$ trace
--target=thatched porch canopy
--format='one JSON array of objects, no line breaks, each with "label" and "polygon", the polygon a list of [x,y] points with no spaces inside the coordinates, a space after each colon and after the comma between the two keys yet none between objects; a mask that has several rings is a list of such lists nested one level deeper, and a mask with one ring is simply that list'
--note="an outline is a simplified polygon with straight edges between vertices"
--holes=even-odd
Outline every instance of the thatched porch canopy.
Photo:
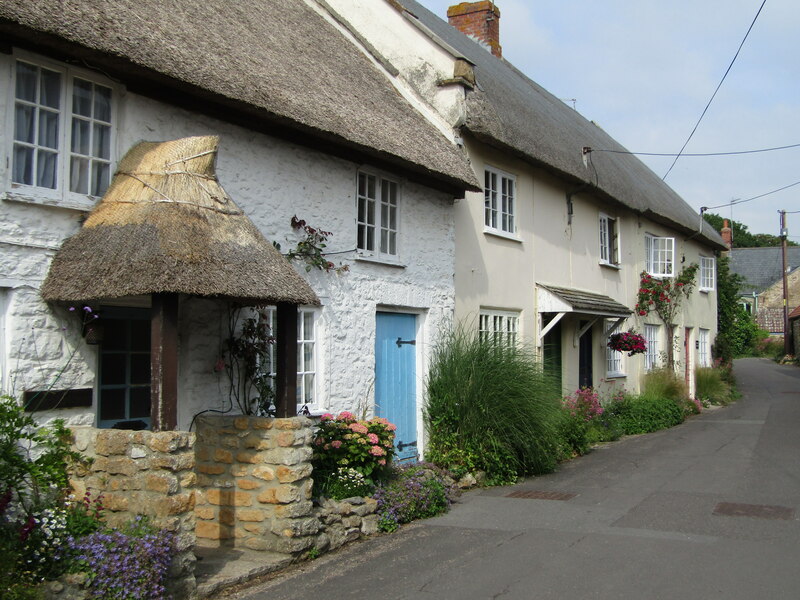
[{"label": "thatched porch canopy", "polygon": [[131,149],[122,160],[106,194],[90,214],[80,231],[66,241],[56,255],[42,289],[44,300],[76,302],[158,293],[179,293],[210,297],[227,297],[249,302],[319,305],[316,294],[226,193],[216,178],[215,165],[218,137],[205,135],[166,142],[142,142]]},{"label": "thatched porch canopy", "polygon": [[90,214],[80,231],[65,241],[55,256],[41,291],[46,301],[89,302],[143,295],[151,295],[151,423],[153,430],[174,429],[177,425],[178,333],[179,294],[225,298],[251,304],[274,304],[278,305],[276,387],[276,409],[279,417],[295,414],[297,304],[319,305],[318,296],[225,192],[215,176],[215,162],[218,140],[215,135],[164,142],[141,142],[124,156],[106,194]]}]

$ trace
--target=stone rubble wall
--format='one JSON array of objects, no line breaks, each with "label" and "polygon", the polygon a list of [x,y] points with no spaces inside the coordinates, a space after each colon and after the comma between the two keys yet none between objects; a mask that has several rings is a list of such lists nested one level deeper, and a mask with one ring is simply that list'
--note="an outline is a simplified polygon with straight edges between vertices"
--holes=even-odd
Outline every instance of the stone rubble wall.
[{"label": "stone rubble wall", "polygon": [[73,427],[74,448],[93,460],[89,467],[74,475],[71,481],[76,496],[81,497],[88,490],[94,499],[102,493],[105,521],[109,526],[118,527],[140,515],[147,516],[154,526],[166,529],[176,534],[177,546],[170,570],[167,587],[176,598],[187,598],[193,596],[196,585],[194,574],[195,558],[193,550],[195,545],[195,489],[197,477],[195,473],[195,434],[178,431],[159,432],[98,429],[87,427]]},{"label": "stone rubble wall", "polygon": [[195,452],[197,465],[198,487],[195,513],[197,520],[196,531],[198,543],[207,546],[245,547],[252,550],[277,552],[296,555],[312,547],[320,530],[320,523],[312,513],[311,446],[313,422],[306,417],[278,418],[206,415],[197,419],[197,441]]},{"label": "stone rubble wall", "polygon": [[338,501],[324,498],[320,500],[320,504],[313,509],[313,516],[320,522],[320,528],[313,545],[317,552],[322,552],[334,550],[347,543],[358,539],[363,535],[371,535],[378,532],[377,500],[370,498],[354,497]]}]

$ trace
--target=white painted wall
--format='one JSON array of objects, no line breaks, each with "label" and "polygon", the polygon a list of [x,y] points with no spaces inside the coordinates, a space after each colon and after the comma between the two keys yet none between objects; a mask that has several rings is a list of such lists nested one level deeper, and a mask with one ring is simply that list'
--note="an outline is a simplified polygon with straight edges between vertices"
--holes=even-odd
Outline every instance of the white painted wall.
[{"label": "white painted wall", "polygon": [[[375,311],[377,307],[401,307],[419,314],[418,322],[424,343],[418,342],[420,368],[419,403],[429,347],[443,322],[451,319],[454,307],[454,233],[452,197],[400,178],[400,266],[390,266],[356,258],[355,194],[357,173],[360,165],[172,106],[117,88],[116,160],[138,140],[157,141],[210,133],[221,137],[217,168],[220,183],[270,240],[279,242],[285,251],[298,241],[289,224],[295,214],[312,225],[333,232],[326,250],[343,253],[330,256],[332,261],[349,265],[350,271],[339,275],[297,270],[307,277],[323,303],[318,320],[318,408],[331,411],[354,410],[360,405],[372,410],[373,391]],[[65,238],[78,230],[82,212],[7,200],[4,195],[0,217],[0,287],[7,288],[7,363],[13,393],[48,385],[76,347],[78,351],[62,377],[63,387],[93,384],[97,361],[94,349],[61,327],[75,328],[64,309],[49,308],[40,299],[37,292],[55,250]],[[224,409],[228,403],[226,376],[213,370],[228,316],[220,302],[194,298],[181,300],[179,428],[187,428],[194,413],[207,408]],[[0,118],[8,123],[12,56],[0,55]],[[93,411],[54,411],[74,423],[93,421]],[[11,150],[10,128],[0,129],[0,147],[5,157]],[[7,168],[0,172],[2,191],[11,190]]]}]

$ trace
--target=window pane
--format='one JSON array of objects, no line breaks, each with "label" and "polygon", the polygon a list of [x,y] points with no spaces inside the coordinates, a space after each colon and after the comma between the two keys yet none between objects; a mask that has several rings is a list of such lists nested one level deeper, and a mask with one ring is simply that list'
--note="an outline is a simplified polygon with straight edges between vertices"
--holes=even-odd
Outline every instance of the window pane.
[{"label": "window pane", "polygon": [[374,234],[374,228],[370,226],[367,230],[366,249],[369,250],[374,250],[375,245]]},{"label": "window pane", "polygon": [[367,204],[367,217],[366,222],[370,224],[375,224],[375,202],[370,200]]},{"label": "window pane", "polygon": [[309,373],[304,375],[304,383],[303,390],[304,394],[303,401],[305,403],[309,403],[313,402],[314,398],[314,373]]},{"label": "window pane", "polygon": [[58,145],[58,121],[59,117],[58,113],[44,110],[40,110],[39,119],[38,144],[41,146],[53,149],[57,149]]},{"label": "window pane", "polygon": [[106,163],[96,161],[92,161],[92,184],[90,194],[94,196],[102,196],[107,189],[109,184],[110,166]]},{"label": "window pane", "polygon": [[373,199],[376,198],[376,178],[373,176],[368,176],[367,181],[368,185],[367,186],[367,193],[368,197]]},{"label": "window pane", "polygon": [[[126,321],[115,319],[103,319],[104,334],[102,348],[103,351],[124,350],[128,347],[128,327]],[[138,329],[134,327],[134,332]]]},{"label": "window pane", "polygon": [[57,72],[46,69],[41,69],[41,93],[40,104],[51,108],[60,109],[61,79],[61,74]]},{"label": "window pane", "polygon": [[314,340],[314,314],[311,312],[303,312],[303,318],[304,340]]},{"label": "window pane", "polygon": [[[360,172],[358,175],[358,192],[357,192],[359,196],[366,196],[366,175]],[[361,199],[359,199],[359,204],[361,204]]]},{"label": "window pane", "polygon": [[382,228],[380,232],[380,252],[385,254],[388,253],[388,231]]},{"label": "window pane", "polygon": [[90,122],[85,120],[73,118],[72,121],[71,146],[71,151],[77,153],[85,155],[89,155],[90,151]]},{"label": "window pane", "polygon": [[43,150],[39,150],[37,154],[37,186],[53,189],[57,188],[57,153],[47,151]]},{"label": "window pane", "polygon": [[35,111],[34,107],[18,104],[15,107],[15,119],[14,140],[34,144],[34,119]]},{"label": "window pane", "polygon": [[101,389],[100,396],[100,420],[106,420],[125,419],[125,389]]},{"label": "window pane", "polygon": [[149,384],[151,371],[150,370],[150,354],[131,354],[131,365],[130,384]]},{"label": "window pane", "polygon": [[302,371],[314,371],[314,352],[313,354],[314,347],[314,343],[307,343],[303,345],[303,354]]},{"label": "window pane", "polygon": [[121,353],[103,353],[101,360],[102,379],[103,385],[121,385],[126,383],[127,372],[126,355]]},{"label": "window pane", "polygon": [[13,158],[12,182],[28,185],[33,185],[33,149],[15,144]]},{"label": "window pane", "polygon": [[15,94],[16,98],[36,103],[36,97],[37,73],[38,69],[34,66],[18,61],[16,72],[16,90]]},{"label": "window pane", "polygon": [[389,248],[388,252],[392,255],[397,255],[396,240],[396,232],[393,231],[389,233]]},{"label": "window pane", "polygon": [[110,159],[110,126],[97,123],[94,123],[92,155],[97,158]]},{"label": "window pane", "polygon": [[88,194],[89,168],[89,163],[88,159],[73,156],[71,159],[70,174],[70,191],[83,194]]},{"label": "window pane", "polygon": [[73,114],[89,117],[92,117],[92,85],[90,82],[76,78],[73,81]]},{"label": "window pane", "polygon": [[146,387],[136,387],[130,389],[130,405],[129,418],[134,419],[150,418],[150,386]]},{"label": "window pane", "polygon": [[95,102],[94,109],[94,118],[105,122],[110,123],[111,119],[111,89],[107,87],[95,84],[95,94],[94,98]]}]

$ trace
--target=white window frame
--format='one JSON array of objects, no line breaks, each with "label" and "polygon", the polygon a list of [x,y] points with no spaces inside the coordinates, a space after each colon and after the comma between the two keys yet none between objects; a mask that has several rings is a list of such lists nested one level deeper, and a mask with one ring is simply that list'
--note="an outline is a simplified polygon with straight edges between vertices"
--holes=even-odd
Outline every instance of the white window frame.
[{"label": "white window frame", "polygon": [[[399,260],[401,235],[400,228],[401,186],[399,181],[371,170],[359,169],[356,182],[356,247],[359,255],[395,262]],[[369,180],[373,181],[373,190],[370,194]]]},{"label": "white window frame", "polygon": [[[6,59],[10,73],[10,83],[7,99],[8,104],[7,119],[8,143],[4,150],[8,164],[6,186],[8,200],[47,204],[82,210],[90,210],[95,204],[99,196],[92,195],[90,186],[87,193],[70,191],[71,165],[73,156],[108,165],[108,185],[111,181],[116,163],[116,138],[118,118],[119,86],[90,71],[59,63],[25,51],[16,50]],[[56,188],[49,188],[36,185],[36,172],[33,184],[13,182],[15,145],[36,147],[40,140],[35,140],[32,146],[24,142],[15,140],[16,104],[35,105],[23,99],[18,99],[16,91],[17,69],[18,62],[27,63],[37,68],[55,72],[60,75],[57,146],[54,150],[56,154]],[[110,121],[73,114],[73,91],[76,78],[89,83],[94,87],[100,86],[110,91]],[[78,121],[87,122],[90,136],[94,136],[94,125],[108,128],[108,157],[92,156],[94,149],[90,147],[90,155],[84,155],[72,151],[73,124]]]},{"label": "white window frame", "polygon": [[659,349],[660,327],[659,325],[644,324],[644,334],[646,345],[646,351],[644,356],[645,360],[645,371],[650,371],[659,367]]},{"label": "white window frame", "polygon": [[484,231],[502,236],[516,238],[517,234],[516,220],[517,210],[516,176],[512,174],[490,166],[485,166],[484,195]]},{"label": "white window frame", "polygon": [[520,331],[519,327],[521,314],[517,311],[512,311],[488,309],[481,308],[479,315],[479,324],[478,322],[479,336],[483,339],[502,340],[504,336],[507,341],[515,345],[519,339]]},{"label": "white window frame", "polygon": [[7,343],[7,318],[6,314],[7,310],[9,294],[9,288],[0,287],[0,393],[10,393],[10,383],[8,380],[8,373],[6,369]]},{"label": "white window frame", "polygon": [[714,257],[710,257],[700,256],[699,291],[707,292],[715,290],[716,284],[716,263]]},{"label": "white window frame", "polygon": [[[320,405],[318,394],[319,368],[319,351],[320,347],[318,342],[319,318],[319,311],[309,307],[298,307],[297,342],[297,407],[299,412],[304,404],[311,411],[319,409]],[[266,313],[268,326],[271,332],[275,333],[277,315],[275,306],[268,306],[262,312]],[[276,364],[275,345],[273,344],[269,347],[270,375],[274,381],[276,374],[274,370]],[[310,348],[311,357],[309,362],[304,361],[305,351]],[[307,320],[311,321],[311,332],[309,332]]]},{"label": "white window frame", "polygon": [[624,364],[623,360],[624,356],[623,352],[614,350],[608,347],[607,343],[611,334],[617,332],[612,330],[618,321],[614,319],[605,321],[606,341],[606,376],[612,378],[625,376]]},{"label": "white window frame", "polygon": [[671,237],[661,237],[650,234],[645,234],[645,270],[651,275],[655,277],[673,277],[675,269],[675,238]]},{"label": "white window frame", "polygon": [[710,348],[710,330],[702,328],[699,328],[698,341],[698,348],[697,359],[700,367],[711,367]]},{"label": "white window frame", "polygon": [[600,263],[605,265],[618,266],[620,263],[620,255],[619,222],[617,218],[604,213],[600,213],[599,218]]}]

